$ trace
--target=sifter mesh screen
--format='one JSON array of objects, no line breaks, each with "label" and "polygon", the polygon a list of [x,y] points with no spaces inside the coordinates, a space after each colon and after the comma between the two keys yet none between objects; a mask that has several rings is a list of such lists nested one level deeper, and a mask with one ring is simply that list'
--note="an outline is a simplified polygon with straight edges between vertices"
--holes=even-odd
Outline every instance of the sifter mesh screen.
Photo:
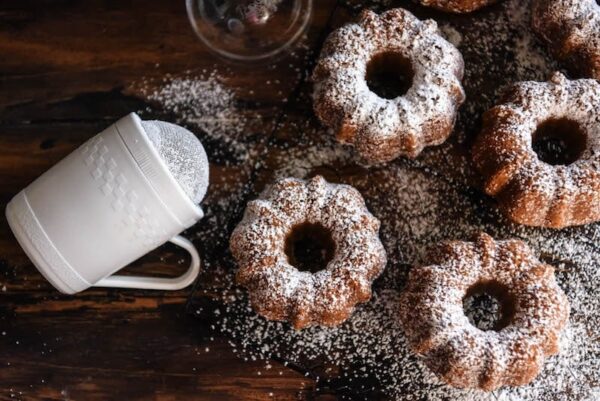
[{"label": "sifter mesh screen", "polygon": [[151,121],[142,121],[142,126],[151,141],[171,173],[187,195],[193,202],[198,204],[203,198],[208,187],[209,167],[206,153],[200,141],[188,130],[177,125],[161,121],[155,120]]}]

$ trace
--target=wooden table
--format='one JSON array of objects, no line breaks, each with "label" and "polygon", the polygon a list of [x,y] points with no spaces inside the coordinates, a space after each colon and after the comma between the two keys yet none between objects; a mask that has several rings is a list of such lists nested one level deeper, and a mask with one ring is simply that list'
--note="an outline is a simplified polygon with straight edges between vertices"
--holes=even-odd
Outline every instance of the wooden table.
[{"label": "wooden table", "polygon": [[[286,367],[279,361],[270,361],[275,368],[264,371],[264,361],[244,362],[232,351],[226,336],[212,329],[210,317],[193,316],[198,307],[220,303],[218,275],[236,269],[227,250],[227,238],[243,212],[246,200],[256,195],[270,179],[276,150],[303,145],[304,126],[319,126],[311,112],[309,75],[325,35],[357,13],[350,1],[320,0],[306,37],[294,55],[266,67],[224,65],[200,44],[188,23],[184,1],[139,0],[121,1],[22,1],[2,3],[0,11],[0,210],[22,188],[90,137],[131,111],[144,110],[144,117],[175,118],[147,99],[153,85],[168,74],[175,76],[220,67],[243,104],[243,111],[253,123],[241,142],[253,151],[251,160],[228,159],[227,145],[206,137],[197,127],[189,127],[203,140],[211,159],[211,184],[209,196],[203,203],[211,219],[189,230],[210,266],[192,288],[175,292],[134,291],[91,289],[75,296],[61,296],[42,277],[25,256],[10,231],[2,214],[0,225],[0,400],[265,400],[336,400],[341,393],[321,386],[300,366]],[[179,249],[166,245],[128,269],[163,275],[183,256]],[[492,93],[488,87],[504,80],[501,67],[488,80],[472,81],[471,93]],[[354,164],[338,171],[325,168],[316,171],[328,177],[361,175],[363,168]],[[224,206],[218,201],[231,191],[239,191],[239,202]],[[397,1],[422,17],[433,14],[406,1]],[[463,121],[461,129],[469,135],[476,130],[479,120]],[[456,18],[467,32],[471,27],[467,16]],[[456,146],[456,153],[466,152],[466,147]],[[475,64],[477,55],[464,54]],[[436,12],[437,20],[451,18]],[[344,394],[353,399],[352,388]]]},{"label": "wooden table", "polygon": [[[47,283],[27,259],[10,232],[3,213],[0,222],[0,399],[5,400],[150,400],[263,400],[271,393],[276,400],[314,399],[314,383],[300,372],[275,363],[277,369],[257,375],[264,362],[243,362],[233,353],[225,340],[207,329],[207,323],[193,317],[185,307],[194,289],[168,293],[149,291],[124,291],[93,289],[76,296],[61,296]],[[93,135],[125,114],[147,108],[145,98],[132,87],[143,77],[149,80],[189,70],[211,69],[220,62],[203,47],[194,35],[187,19],[184,1],[137,1],[124,2],[84,1],[49,2],[21,1],[0,5],[0,131],[0,209],[4,209],[11,197],[48,168]],[[309,36],[307,49],[292,62],[282,62],[277,69],[230,67],[232,84],[255,92],[247,97],[247,109],[258,118],[253,146],[260,146],[270,136],[282,113],[281,102],[295,92],[303,79],[294,69],[304,67],[304,52],[316,50],[335,5],[335,1],[326,1],[317,11]],[[175,247],[166,247],[136,264],[145,271],[159,274],[183,255]],[[233,176],[253,172],[217,163],[211,167],[213,195],[205,203],[217,202],[219,183]],[[270,86],[256,85],[269,79],[280,82]],[[226,252],[222,241],[213,255]],[[208,144],[209,153],[220,144]],[[232,223],[239,215],[229,216]]]}]

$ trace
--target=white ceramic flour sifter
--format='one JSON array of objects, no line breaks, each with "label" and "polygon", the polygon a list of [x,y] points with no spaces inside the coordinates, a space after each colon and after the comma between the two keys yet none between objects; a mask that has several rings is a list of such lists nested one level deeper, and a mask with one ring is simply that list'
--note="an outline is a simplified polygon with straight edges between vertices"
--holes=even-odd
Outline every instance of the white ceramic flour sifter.
[{"label": "white ceramic flour sifter", "polygon": [[[142,121],[133,112],[91,139],[50,169],[13,198],[6,208],[7,219],[17,239],[29,257],[43,275],[61,292],[72,294],[93,286],[170,290],[182,289],[192,283],[199,273],[200,263],[198,252],[191,242],[178,234],[202,218],[203,213],[198,204],[205,195],[208,184],[208,161],[202,145],[192,133],[176,125],[159,121]],[[186,250],[191,254],[191,264],[187,272],[176,278],[161,278],[111,275],[168,240]]]}]

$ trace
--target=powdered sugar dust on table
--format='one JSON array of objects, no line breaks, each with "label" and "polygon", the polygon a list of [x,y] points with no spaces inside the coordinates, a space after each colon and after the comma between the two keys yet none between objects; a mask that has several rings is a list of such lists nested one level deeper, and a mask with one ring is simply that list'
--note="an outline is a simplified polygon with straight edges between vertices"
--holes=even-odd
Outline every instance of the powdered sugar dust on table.
[{"label": "powdered sugar dust on table", "polygon": [[[268,64],[228,63],[201,44],[189,23],[184,2],[145,1],[121,2],[81,1],[43,5],[29,0],[0,5],[0,153],[0,202],[2,209],[15,193],[106,126],[134,110],[145,120],[161,120],[181,124],[200,138],[210,159],[211,183],[202,205],[205,219],[184,233],[203,254],[204,269],[193,288],[169,293],[92,288],[75,297],[59,295],[37,272],[20,249],[4,220],[0,227],[0,399],[126,400],[171,399],[202,400],[496,400],[600,400],[600,303],[599,299],[600,225],[595,224],[558,231],[515,226],[500,215],[491,199],[483,194],[467,153],[481,125],[481,114],[495,103],[502,86],[521,80],[545,81],[554,70],[563,71],[530,29],[530,1],[506,0],[471,14],[454,15],[433,11],[409,1],[324,0],[315,5],[307,31],[286,56]],[[407,349],[398,321],[398,299],[411,264],[421,262],[429,245],[445,239],[466,239],[479,230],[498,238],[520,237],[538,251],[540,259],[555,266],[558,281],[571,303],[571,315],[559,356],[550,357],[538,379],[523,388],[505,388],[489,393],[453,389],[440,383]],[[423,19],[435,18],[443,35],[461,51],[465,61],[464,85],[467,97],[459,112],[458,124],[446,144],[425,150],[417,160],[403,159],[368,169],[357,163],[352,151],[336,143],[312,112],[310,75],[325,36],[369,7],[378,11],[401,6]],[[241,218],[245,205],[275,179],[292,176],[305,179],[318,173],[331,182],[351,184],[361,192],[370,211],[382,221],[381,238],[389,259],[385,273],[375,282],[373,300],[359,307],[349,320],[337,328],[295,331],[287,324],[268,322],[250,310],[245,291],[234,285],[235,264],[227,248],[230,234]],[[174,274],[173,263],[185,271],[189,262],[178,248],[167,245],[137,261],[128,272],[166,276]]]}]

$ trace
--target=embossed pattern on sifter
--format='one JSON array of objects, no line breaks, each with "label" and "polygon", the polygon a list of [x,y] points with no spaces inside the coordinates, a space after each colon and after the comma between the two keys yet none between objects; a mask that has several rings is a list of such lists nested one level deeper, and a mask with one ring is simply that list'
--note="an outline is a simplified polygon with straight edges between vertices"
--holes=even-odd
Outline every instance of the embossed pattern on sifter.
[{"label": "embossed pattern on sifter", "polygon": [[108,147],[104,144],[102,137],[96,136],[88,141],[80,150],[92,177],[97,183],[99,189],[105,197],[109,199],[111,209],[121,216],[121,221],[124,227],[133,227],[133,232],[136,238],[140,238],[146,246],[158,246],[165,233],[157,219],[153,217],[149,209],[134,189],[131,189],[127,179],[122,172],[118,171],[118,164],[110,154]]},{"label": "embossed pattern on sifter", "polygon": [[[255,192],[264,184],[286,176],[305,178],[321,173],[329,181],[351,184],[361,191],[371,212],[382,221],[381,237],[390,259],[386,272],[375,284],[373,300],[359,308],[348,322],[335,329],[315,328],[298,332],[283,324],[265,321],[249,310],[246,294],[232,284],[235,266],[230,265],[225,278],[211,288],[223,293],[219,302],[207,303],[193,297],[190,310],[228,338],[242,359],[252,359],[277,360],[318,381],[319,392],[349,399],[388,399],[392,400],[525,401],[542,399],[584,401],[600,397],[600,374],[593,362],[600,360],[600,304],[597,286],[600,281],[600,223],[558,231],[517,226],[505,220],[477,185],[477,178],[469,161],[469,147],[480,126],[481,114],[495,103],[504,85],[523,80],[544,80],[559,67],[529,29],[529,1],[508,0],[472,15],[457,17],[428,10],[406,2],[344,1],[334,17],[338,26],[366,6],[385,9],[395,6],[405,6],[421,18],[432,17],[437,20],[444,36],[458,47],[465,59],[467,101],[461,109],[456,129],[446,144],[426,151],[415,161],[404,159],[368,169],[356,163],[350,150],[338,145],[316,120],[311,110],[311,85],[307,81],[300,89],[296,100],[290,104],[270,142],[264,167],[258,171]],[[557,280],[569,299],[573,309],[560,354],[549,359],[541,375],[530,385],[518,389],[506,388],[489,393],[453,389],[442,384],[407,350],[396,315],[397,298],[412,264],[426,263],[426,250],[438,241],[453,239],[468,240],[472,234],[482,230],[498,238],[522,238],[537,252],[542,260],[556,267]]]}]

